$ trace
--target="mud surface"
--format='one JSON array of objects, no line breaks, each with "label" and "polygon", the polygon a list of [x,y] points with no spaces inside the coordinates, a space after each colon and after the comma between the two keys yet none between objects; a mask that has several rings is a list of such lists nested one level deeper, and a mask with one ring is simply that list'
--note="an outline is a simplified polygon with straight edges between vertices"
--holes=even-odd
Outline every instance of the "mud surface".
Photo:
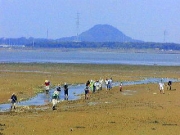
[{"label": "mud surface", "polygon": [[[179,120],[180,104],[179,100],[180,90],[180,82],[173,82],[172,90],[168,90],[165,84],[165,94],[159,94],[159,87],[157,83],[127,85],[123,85],[123,90],[121,93],[118,86],[109,91],[105,89],[95,93],[90,93],[89,101],[84,99],[84,95],[78,100],[73,100],[58,102],[56,110],[52,111],[52,104],[48,104],[41,106],[30,106],[26,105],[22,106],[18,106],[16,110],[5,112],[0,112],[0,134],[7,135],[25,135],[29,134],[40,135],[44,134],[61,135],[82,135],[86,134],[91,135],[108,135],[110,134],[117,135],[121,134],[126,135],[150,135],[154,134],[159,135],[177,135],[180,131],[180,124]],[[52,83],[55,86],[60,83],[68,82],[70,84],[84,84],[88,79],[107,78],[111,77],[118,82],[127,82],[143,80],[142,78],[175,78],[179,81],[179,67],[144,66],[110,65],[80,65],[38,64],[0,64],[0,81],[3,83],[0,89],[0,103],[6,103],[13,92],[17,93],[19,99],[25,99],[33,96],[42,89],[44,80],[48,78]],[[2,69],[18,71],[28,70],[41,71],[37,73],[9,72],[1,71]],[[43,73],[47,71],[47,75]]]}]

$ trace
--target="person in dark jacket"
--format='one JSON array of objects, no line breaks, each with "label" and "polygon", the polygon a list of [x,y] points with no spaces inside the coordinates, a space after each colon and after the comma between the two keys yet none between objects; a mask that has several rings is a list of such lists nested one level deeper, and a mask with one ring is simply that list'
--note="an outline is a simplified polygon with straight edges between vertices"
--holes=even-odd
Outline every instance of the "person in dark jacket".
[{"label": "person in dark jacket", "polygon": [[169,90],[171,90],[172,81],[168,81]]},{"label": "person in dark jacket", "polygon": [[89,92],[89,86],[86,86],[84,90],[85,92],[85,99],[89,99],[89,94],[88,96]]},{"label": "person in dark jacket", "polygon": [[58,96],[58,101],[60,98],[61,87],[59,83],[58,86],[56,89],[57,90],[59,95]]},{"label": "person in dark jacket", "polygon": [[13,109],[17,109],[16,108],[17,97],[14,92],[11,97],[11,110]]},{"label": "person in dark jacket", "polygon": [[68,100],[68,86],[66,82],[64,84],[64,94],[65,98],[63,99]]}]

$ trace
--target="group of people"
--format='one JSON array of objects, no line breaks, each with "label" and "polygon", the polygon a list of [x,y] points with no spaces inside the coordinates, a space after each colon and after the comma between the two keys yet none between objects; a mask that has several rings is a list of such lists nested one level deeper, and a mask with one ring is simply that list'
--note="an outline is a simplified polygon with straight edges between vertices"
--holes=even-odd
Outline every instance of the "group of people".
[{"label": "group of people", "polygon": [[[104,79],[99,79],[101,80],[95,80],[97,81],[91,80],[89,82],[89,80],[86,82],[84,92],[85,90],[85,99],[89,99],[89,94],[90,92],[95,93],[97,91],[102,90],[103,80]],[[56,106],[58,102],[59,96],[61,89],[60,85],[58,85],[58,86],[52,95],[52,102],[53,106],[52,109],[55,110],[56,108]],[[105,80],[106,90],[111,90],[112,88],[112,80],[113,82],[112,78],[108,79]],[[65,98],[63,99],[68,100],[68,86],[66,82],[63,87],[64,87],[64,96]],[[120,85],[120,91],[122,91],[122,82]]]},{"label": "group of people", "polygon": [[[95,93],[97,91],[102,90],[103,80],[104,79],[99,79],[101,80],[92,81],[94,80],[89,81],[89,79],[86,83],[84,91],[85,91],[85,99],[89,99],[89,92]],[[58,86],[55,90],[52,95],[52,105],[53,103],[52,109],[55,110],[59,99],[60,99],[61,86],[59,84]],[[10,100],[11,100],[11,110],[14,109],[16,109],[17,97],[15,93],[13,93]],[[112,82],[113,82],[112,78],[108,79],[106,78],[104,82],[105,84],[106,90],[111,90],[112,88]],[[64,99],[67,100],[68,100],[68,86],[66,82],[65,82],[63,86],[64,90]],[[160,94],[165,94],[164,89],[165,83],[164,85],[163,80],[162,79],[159,83],[159,86]],[[49,80],[45,80],[45,89],[46,93],[48,93],[50,88],[50,82]],[[168,81],[167,85],[168,85],[167,89],[169,90],[173,89],[171,88],[172,86],[172,81]],[[122,84],[123,86],[122,81],[119,86],[119,91],[122,92]]]},{"label": "group of people", "polygon": [[[112,78],[108,79],[106,77],[106,79],[104,82],[103,79],[98,80],[94,81],[94,80],[89,81],[89,79],[86,83],[86,85],[84,90],[85,92],[85,99],[89,99],[89,94],[90,92],[95,93],[97,91],[102,90],[103,83],[105,83],[106,87],[106,90],[111,90],[112,88],[112,82],[113,82]],[[122,88],[121,89],[122,91]]]},{"label": "group of people", "polygon": [[[91,91],[93,93],[95,93],[97,91],[102,90],[103,80],[104,79],[101,79],[99,80],[94,81],[94,80],[89,81],[89,79],[86,83],[86,86],[84,90],[85,92],[85,99],[89,99],[88,93]],[[55,110],[59,99],[60,99],[61,86],[59,84],[53,93],[52,96],[52,109]],[[16,96],[14,92],[11,97],[11,101],[12,105],[11,104],[11,109],[16,109],[17,96]],[[112,78],[105,80],[106,90],[111,90],[112,88]],[[68,100],[68,86],[66,82],[65,82],[63,86],[64,90],[64,99],[67,100]],[[48,94],[50,89],[50,84],[51,84],[49,80],[45,80],[44,84],[45,86],[45,90],[46,94]],[[122,84],[121,86],[120,91],[122,90]]]},{"label": "group of people", "polygon": [[[52,95],[52,105],[53,103],[52,109],[55,110],[56,109],[56,105],[57,105],[59,99],[60,99],[59,95],[60,97],[61,88],[60,83],[57,88],[55,90]],[[68,100],[68,86],[66,82],[65,82],[63,86],[64,90],[64,99],[67,100]]]},{"label": "group of people", "polygon": [[[165,84],[164,85],[162,78],[160,82],[159,81],[159,86],[160,94],[165,94],[164,88]],[[167,85],[167,87],[168,85],[167,90],[171,90],[172,88],[171,89],[172,85],[172,81],[168,81]]]},{"label": "group of people", "polygon": [[102,90],[102,87],[103,79],[99,79],[101,80],[97,80],[95,81],[93,80],[89,81],[89,79],[86,83],[86,87],[87,85],[89,87],[89,91],[90,90],[94,93],[96,91]]}]

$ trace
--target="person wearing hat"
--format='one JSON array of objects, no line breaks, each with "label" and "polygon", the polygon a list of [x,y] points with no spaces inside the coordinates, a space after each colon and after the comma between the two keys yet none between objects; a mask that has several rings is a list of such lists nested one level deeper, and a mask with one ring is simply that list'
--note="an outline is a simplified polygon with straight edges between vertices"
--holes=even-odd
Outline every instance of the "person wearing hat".
[{"label": "person wearing hat", "polygon": [[17,109],[16,108],[17,97],[14,92],[11,97],[11,110],[13,109]]},{"label": "person wearing hat", "polygon": [[50,81],[49,80],[45,80],[45,84],[44,82],[45,86],[46,93],[48,93],[50,88]]}]

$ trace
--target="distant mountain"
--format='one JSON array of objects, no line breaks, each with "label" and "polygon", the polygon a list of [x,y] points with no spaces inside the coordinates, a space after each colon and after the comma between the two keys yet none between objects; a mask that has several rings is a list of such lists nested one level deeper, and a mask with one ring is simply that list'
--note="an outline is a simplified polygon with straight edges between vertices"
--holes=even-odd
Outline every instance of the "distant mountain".
[{"label": "distant mountain", "polygon": [[78,41],[76,36],[66,37],[61,38],[57,39],[51,39],[35,38],[31,37],[27,39],[28,38],[23,37],[19,38],[0,38],[0,44],[5,44],[14,45],[12,44],[19,45],[19,44],[21,45],[34,44],[34,42],[37,43],[45,43],[51,42],[53,41],[57,43],[58,42],[75,42],[79,41],[84,42],[143,42],[143,41],[132,39],[132,38],[127,36],[120,31],[116,28],[110,25],[104,24],[105,25],[99,24],[98,24],[86,31],[81,33],[78,37]]},{"label": "distant mountain", "polygon": [[[97,25],[96,25],[90,29],[80,34],[78,38],[80,40],[78,41],[95,42],[143,42],[139,40],[135,40],[130,37],[127,36],[120,31],[116,28],[110,25],[104,24],[105,25],[99,24]],[[63,38],[58,39],[58,41],[76,41],[77,38],[74,35],[73,37],[69,37]]]},{"label": "distant mountain", "polygon": [[170,53],[174,53],[173,50],[180,50],[180,44],[174,43],[166,43],[148,42],[144,42],[139,40],[135,40],[130,37],[127,36],[117,29],[112,26],[108,25],[95,25],[95,26],[79,35],[79,41],[77,41],[77,37],[76,36],[68,37],[57,39],[36,38],[31,37],[29,38],[22,37],[18,38],[3,38],[5,37],[0,38],[0,49],[3,48],[25,48],[23,47],[32,48],[102,48],[121,49],[144,49],[152,49],[156,50],[169,51]]}]

